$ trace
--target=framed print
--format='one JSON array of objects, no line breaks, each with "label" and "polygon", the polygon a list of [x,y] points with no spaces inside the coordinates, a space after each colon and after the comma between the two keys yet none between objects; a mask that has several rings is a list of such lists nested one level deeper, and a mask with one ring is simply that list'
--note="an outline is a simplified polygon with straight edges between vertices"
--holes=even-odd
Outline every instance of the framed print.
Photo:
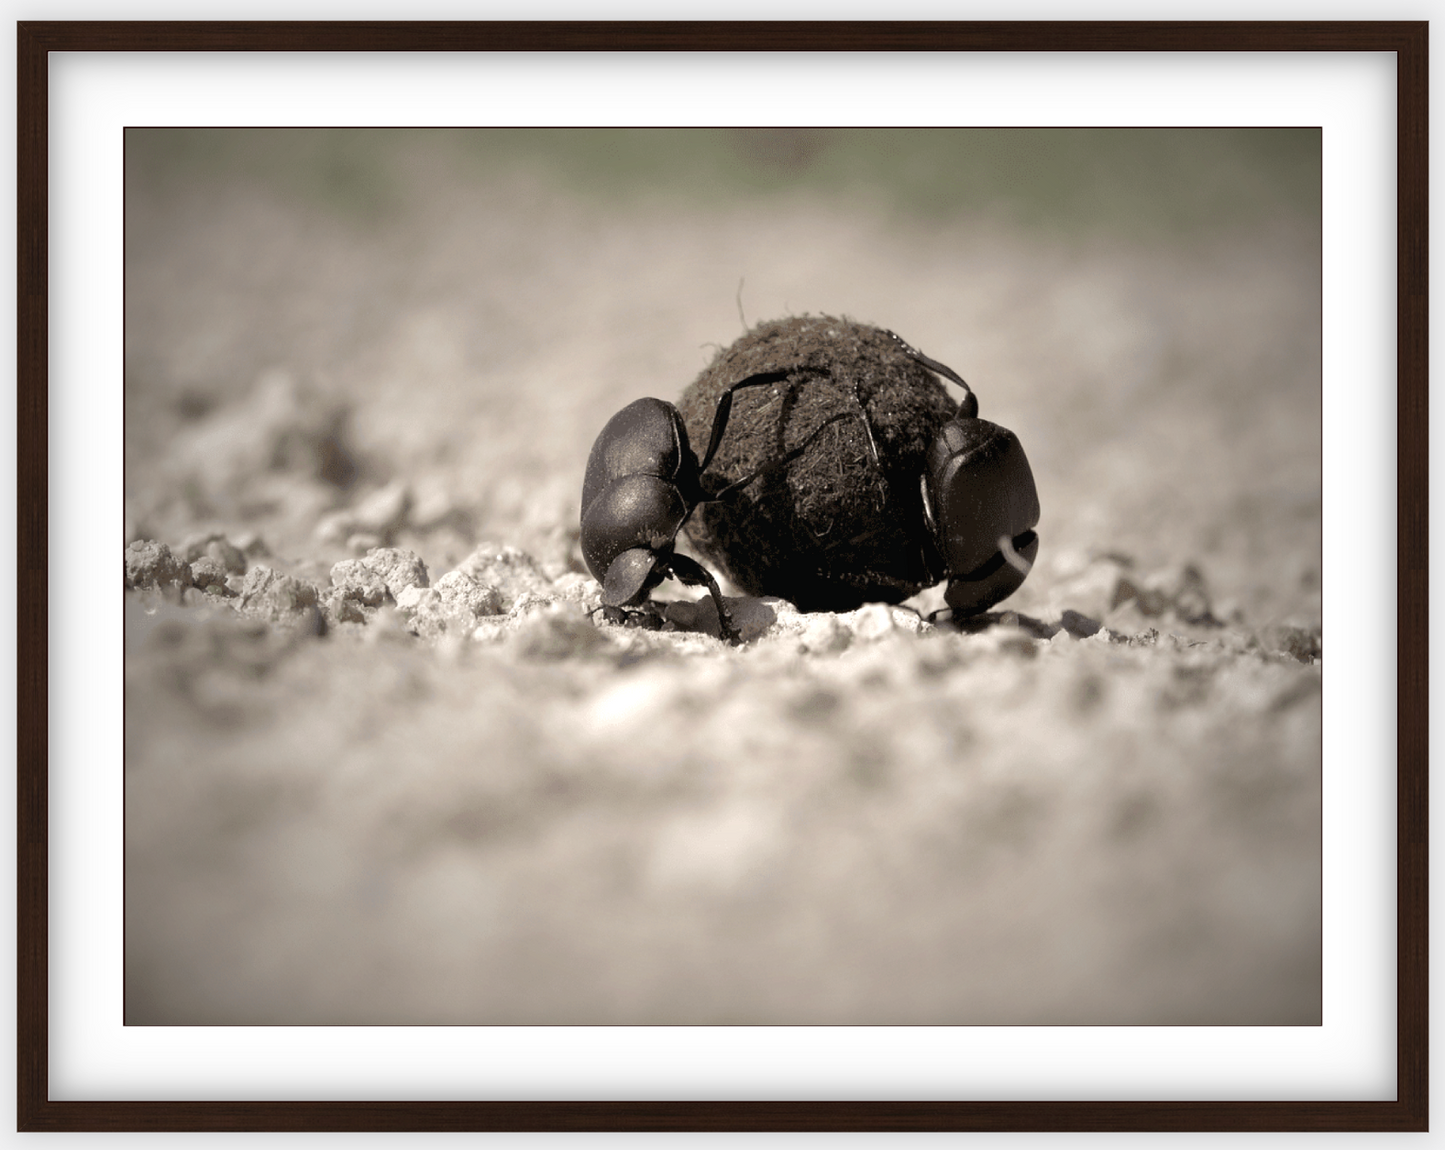
[{"label": "framed print", "polygon": [[466,24],[20,24],[20,86],[20,1117],[21,1129],[759,1130],[1422,1129],[1426,1126],[1426,30],[1423,24],[496,23]]}]

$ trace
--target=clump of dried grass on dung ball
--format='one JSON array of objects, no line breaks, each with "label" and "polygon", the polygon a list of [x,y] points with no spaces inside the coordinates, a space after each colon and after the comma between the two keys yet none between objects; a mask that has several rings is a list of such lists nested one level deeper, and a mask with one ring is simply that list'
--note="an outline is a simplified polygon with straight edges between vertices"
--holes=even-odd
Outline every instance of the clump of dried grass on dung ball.
[{"label": "clump of dried grass on dung ball", "polygon": [[691,442],[701,452],[708,443],[718,399],[728,386],[756,373],[788,370],[787,382],[737,391],[726,433],[702,484],[710,494],[779,460],[832,419],[796,459],[722,501],[699,505],[687,524],[686,533],[700,553],[748,594],[783,596],[805,611],[850,610],[868,601],[898,602],[939,580],[937,561],[924,521],[920,485],[927,446],[958,407],[936,376],[912,359],[882,329],[834,316],[802,316],[760,323],[719,355],[685,392],[679,404]]}]

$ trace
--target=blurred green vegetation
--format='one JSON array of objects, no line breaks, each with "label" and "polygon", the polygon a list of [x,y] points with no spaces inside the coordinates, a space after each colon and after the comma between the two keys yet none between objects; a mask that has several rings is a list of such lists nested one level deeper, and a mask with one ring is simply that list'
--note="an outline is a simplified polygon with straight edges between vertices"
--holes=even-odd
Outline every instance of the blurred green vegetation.
[{"label": "blurred green vegetation", "polygon": [[578,195],[622,203],[645,198],[681,200],[703,207],[804,192],[832,198],[857,198],[898,215],[941,220],[980,213],[1029,227],[1079,233],[1179,233],[1288,217],[1319,225],[1321,192],[1321,133],[1316,129],[809,129],[558,129],[131,129],[126,136],[127,187],[132,195],[179,182],[249,180],[348,216],[371,217],[402,207],[420,155],[440,156],[458,178],[481,181],[529,171]]}]

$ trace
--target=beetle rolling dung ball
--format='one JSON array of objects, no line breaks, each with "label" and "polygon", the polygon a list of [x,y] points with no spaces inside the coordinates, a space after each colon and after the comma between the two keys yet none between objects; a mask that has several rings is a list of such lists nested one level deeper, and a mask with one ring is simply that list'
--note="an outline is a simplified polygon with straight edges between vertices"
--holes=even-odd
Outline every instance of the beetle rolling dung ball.
[{"label": "beetle rolling dung ball", "polygon": [[[1027,461],[1014,434],[977,416],[977,401],[960,378],[884,329],[828,316],[803,316],[760,324],[722,353],[685,392],[679,406],[691,436],[704,435],[719,397],[734,380],[765,371],[784,377],[773,386],[737,394],[726,436],[701,481],[710,494],[792,452],[797,457],[729,498],[699,504],[685,529],[699,551],[747,592],[788,598],[803,610],[849,610],[869,601],[898,602],[947,577],[947,601],[958,616],[984,611],[1019,587],[1037,549],[1038,500]],[[965,387],[963,403],[954,402],[935,372]]]},{"label": "beetle rolling dung ball", "polygon": [[[602,586],[601,607],[614,620],[626,618],[628,608],[641,606],[654,586],[670,575],[687,585],[706,586],[717,609],[721,638],[736,644],[740,639],[713,576],[691,558],[674,552],[675,535],[703,493],[698,481],[700,467],[677,409],[665,401],[645,397],[628,405],[608,421],[592,447],[584,476],[580,538],[585,563]],[[726,403],[720,405],[718,435],[726,421]]]},{"label": "beetle rolling dung ball", "polygon": [[[1038,499],[1031,471],[1016,435],[978,417],[978,401],[961,377],[886,330],[822,315],[760,324],[720,356],[684,394],[680,410],[689,424],[704,422],[714,395],[729,396],[730,378],[765,371],[779,381],[767,390],[739,396],[728,433],[702,483],[709,494],[734,481],[734,473],[763,474],[769,479],[731,497],[702,502],[689,521],[688,533],[699,550],[749,592],[787,597],[804,610],[847,610],[867,601],[896,602],[947,578],[946,602],[959,617],[986,610],[1019,588],[1037,552]],[[962,402],[954,404],[936,376],[946,377],[964,389]],[[766,463],[781,456],[789,460],[786,470]]]},{"label": "beetle rolling dung ball", "polygon": [[[583,485],[580,536],[584,561],[602,587],[600,611],[615,622],[643,618],[649,592],[665,577],[707,588],[718,613],[720,637],[735,644],[741,641],[716,581],[706,567],[675,550],[676,535],[689,522],[694,544],[752,594],[785,596],[804,610],[848,610],[870,601],[897,602],[947,577],[946,601],[956,616],[980,613],[1018,589],[1037,552],[1038,501],[1031,470],[1015,435],[978,417],[978,401],[962,378],[886,330],[825,316],[794,318],[760,325],[720,356],[685,393],[682,409],[660,399],[639,399],[618,412],[603,429],[590,452]],[[950,379],[966,393],[956,406],[935,376]],[[701,460],[691,445],[709,436]]]}]

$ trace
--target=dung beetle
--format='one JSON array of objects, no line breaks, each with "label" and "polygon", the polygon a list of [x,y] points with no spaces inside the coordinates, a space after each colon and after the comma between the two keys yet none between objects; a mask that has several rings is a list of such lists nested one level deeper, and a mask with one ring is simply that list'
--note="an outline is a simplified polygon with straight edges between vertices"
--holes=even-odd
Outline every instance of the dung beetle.
[{"label": "dung beetle", "polygon": [[676,536],[699,504],[724,500],[762,476],[785,466],[810,445],[818,432],[839,417],[826,420],[799,446],[763,468],[709,495],[700,482],[722,441],[736,391],[785,381],[789,371],[758,372],[727,387],[717,402],[707,451],[699,464],[677,407],[656,398],[640,398],[610,418],[593,444],[586,467],[581,503],[580,540],[585,563],[602,586],[602,607],[607,618],[617,621],[645,602],[651,590],[669,575],[687,586],[706,586],[716,607],[722,638],[735,645],[741,641],[713,575],[693,558],[674,552]]},{"label": "dung beetle", "polygon": [[961,386],[965,394],[953,419],[942,426],[928,447],[920,484],[925,521],[949,584],[944,599],[957,617],[982,613],[1014,592],[1023,583],[1037,554],[1040,507],[1032,471],[1016,434],[978,416],[978,400],[967,383],[954,371],[913,348],[892,331],[883,329],[912,360]]}]

